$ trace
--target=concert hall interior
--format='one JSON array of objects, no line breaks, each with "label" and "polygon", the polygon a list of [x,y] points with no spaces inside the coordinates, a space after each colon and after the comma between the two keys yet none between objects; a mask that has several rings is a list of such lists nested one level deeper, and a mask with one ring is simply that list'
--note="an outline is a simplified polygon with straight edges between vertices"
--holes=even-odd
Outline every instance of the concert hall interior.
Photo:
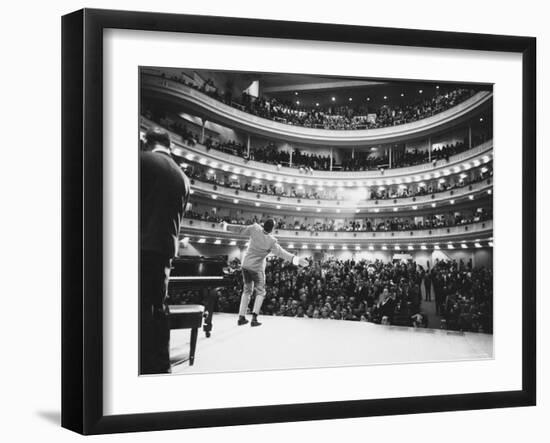
[{"label": "concert hall interior", "polygon": [[[317,75],[241,72],[172,68],[140,68],[140,141],[150,129],[161,128],[169,133],[172,156],[190,181],[191,190],[180,231],[178,252],[168,292],[169,306],[204,305],[204,332],[197,341],[193,367],[189,364],[193,339],[187,329],[173,329],[170,349],[174,373],[244,370],[491,358],[493,338],[493,89],[491,85],[424,81],[330,77]],[[270,218],[274,223],[272,234],[284,250],[309,262],[304,266],[270,255],[265,268],[265,295],[260,314],[262,328],[236,325],[243,286],[241,266],[251,238],[225,226],[261,225]],[[337,343],[349,342],[336,352],[299,352],[314,347],[316,338],[336,349]],[[280,343],[280,336],[290,329],[297,341]],[[257,353],[262,344],[272,351],[262,360]],[[365,348],[363,334],[379,347]],[[242,358],[237,365],[230,356],[238,350]],[[381,343],[391,345],[392,352],[384,352]]]}]

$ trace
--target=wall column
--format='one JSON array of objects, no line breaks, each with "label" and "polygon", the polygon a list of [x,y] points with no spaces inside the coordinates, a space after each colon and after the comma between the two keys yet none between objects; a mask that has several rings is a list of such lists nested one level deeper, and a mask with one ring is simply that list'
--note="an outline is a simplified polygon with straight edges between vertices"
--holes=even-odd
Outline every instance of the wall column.
[{"label": "wall column", "polygon": [[200,142],[202,144],[204,144],[205,140],[205,125],[207,121],[206,119],[202,119],[201,137]]},{"label": "wall column", "polygon": [[428,146],[429,162],[431,162],[432,147],[431,138],[432,137],[428,138]]},{"label": "wall column", "polygon": [[329,170],[332,171],[333,167],[333,147],[331,147],[330,150],[330,161]]},{"label": "wall column", "polygon": [[389,169],[393,168],[392,167],[392,147],[390,144],[389,149]]},{"label": "wall column", "polygon": [[470,124],[468,127],[468,144],[470,150],[472,147],[472,129]]},{"label": "wall column", "polygon": [[289,165],[291,168],[292,166],[293,150],[292,148],[291,148],[290,150]]},{"label": "wall column", "polygon": [[250,156],[250,149],[251,139],[249,133],[247,136],[247,158],[251,157]]}]

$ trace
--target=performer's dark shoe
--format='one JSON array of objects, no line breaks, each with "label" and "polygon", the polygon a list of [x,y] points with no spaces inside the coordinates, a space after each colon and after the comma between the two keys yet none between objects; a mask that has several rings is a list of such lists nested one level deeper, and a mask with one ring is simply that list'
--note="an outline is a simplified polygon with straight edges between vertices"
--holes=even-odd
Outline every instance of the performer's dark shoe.
[{"label": "performer's dark shoe", "polygon": [[244,325],[248,323],[248,320],[244,317],[240,316],[242,317],[239,317],[238,322],[239,327],[240,325]]},{"label": "performer's dark shoe", "polygon": [[257,321],[258,320],[254,319],[251,322],[251,327],[260,326],[262,325],[262,323]]}]

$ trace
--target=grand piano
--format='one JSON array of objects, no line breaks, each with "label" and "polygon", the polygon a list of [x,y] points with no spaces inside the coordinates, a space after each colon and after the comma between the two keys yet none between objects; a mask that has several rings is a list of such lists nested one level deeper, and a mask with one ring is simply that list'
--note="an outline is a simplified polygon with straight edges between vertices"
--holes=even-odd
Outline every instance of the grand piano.
[{"label": "grand piano", "polygon": [[[194,256],[182,256],[173,260],[168,289],[169,294],[176,291],[198,291],[199,295],[198,300],[193,300],[194,303],[204,306],[204,314],[203,312],[204,324],[203,329],[205,333],[206,337],[210,337],[212,329],[212,319],[217,297],[217,293],[219,289],[230,285],[232,280],[226,271],[227,261],[227,257],[223,256],[209,258]],[[171,312],[184,311],[185,303],[179,309],[177,305],[170,305]],[[185,326],[185,322],[177,321],[171,321],[171,324],[183,329]]]}]

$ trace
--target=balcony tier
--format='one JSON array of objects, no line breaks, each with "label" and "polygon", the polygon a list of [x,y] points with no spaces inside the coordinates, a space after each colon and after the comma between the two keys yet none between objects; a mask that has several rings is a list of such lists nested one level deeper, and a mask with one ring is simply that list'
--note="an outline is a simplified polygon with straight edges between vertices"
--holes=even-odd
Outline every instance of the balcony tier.
[{"label": "balcony tier", "polygon": [[[224,171],[238,174],[245,173],[249,176],[261,179],[273,180],[277,179],[289,183],[301,183],[319,186],[323,186],[330,182],[337,186],[345,186],[348,181],[356,181],[355,185],[387,185],[403,183],[414,181],[428,180],[463,171],[482,163],[487,163],[493,159],[493,140],[488,141],[471,149],[450,157],[448,161],[444,160],[407,167],[368,171],[313,171],[307,174],[299,171],[299,169],[275,165],[254,161],[246,161],[240,157],[222,152],[215,149],[208,149],[203,145],[198,143],[193,146],[183,141],[180,136],[168,130],[173,142],[174,153],[191,161],[196,161],[213,168],[223,167]],[[158,125],[141,116],[141,129],[145,131]],[[364,183],[369,179],[373,183]]]},{"label": "balcony tier", "polygon": [[358,211],[362,213],[389,212],[394,215],[394,207],[401,211],[413,210],[412,206],[417,206],[418,211],[427,208],[433,210],[433,205],[449,204],[451,200],[459,201],[466,200],[473,196],[474,200],[482,196],[492,189],[492,179],[490,178],[463,187],[427,195],[403,198],[375,200],[321,200],[302,198],[281,197],[273,195],[238,190],[219,185],[194,180],[192,181],[193,197],[195,201],[203,201],[216,206],[226,204],[235,205],[234,199],[238,199],[238,206],[248,206],[257,211],[264,209],[276,209],[282,211],[286,210],[294,215],[298,214],[297,207],[303,213],[313,213],[320,209],[323,214],[340,212],[344,214],[354,214]]},{"label": "balcony tier", "polygon": [[[315,249],[316,245],[320,245],[325,249],[329,246],[343,245],[352,246],[360,245],[363,249],[371,245],[386,245],[390,246],[399,245],[402,249],[406,249],[408,245],[440,244],[442,248],[446,248],[448,243],[453,243],[456,249],[460,249],[460,243],[465,242],[472,248],[474,242],[492,240],[493,232],[493,221],[480,222],[451,227],[426,230],[400,231],[387,231],[367,232],[363,231],[351,232],[328,232],[324,231],[314,232],[297,230],[275,230],[274,234],[284,248],[293,243],[299,249],[305,244],[310,249]],[[226,244],[234,239],[241,247],[248,239],[232,232],[222,231],[219,224],[200,220],[184,219],[180,233],[180,237],[188,237],[194,242],[200,238],[217,239],[222,240]]]},{"label": "balcony tier", "polygon": [[209,96],[181,83],[158,76],[143,73],[141,79],[142,95],[156,98],[163,97],[175,103],[185,102],[188,108],[199,115],[235,129],[240,129],[248,133],[264,137],[298,143],[313,144],[328,146],[354,146],[381,143],[392,143],[426,136],[454,126],[466,120],[489,104],[493,96],[492,92],[482,91],[453,107],[437,114],[417,121],[400,125],[382,128],[359,130],[333,130],[309,128],[281,123],[263,118],[240,110],[225,104]]}]

